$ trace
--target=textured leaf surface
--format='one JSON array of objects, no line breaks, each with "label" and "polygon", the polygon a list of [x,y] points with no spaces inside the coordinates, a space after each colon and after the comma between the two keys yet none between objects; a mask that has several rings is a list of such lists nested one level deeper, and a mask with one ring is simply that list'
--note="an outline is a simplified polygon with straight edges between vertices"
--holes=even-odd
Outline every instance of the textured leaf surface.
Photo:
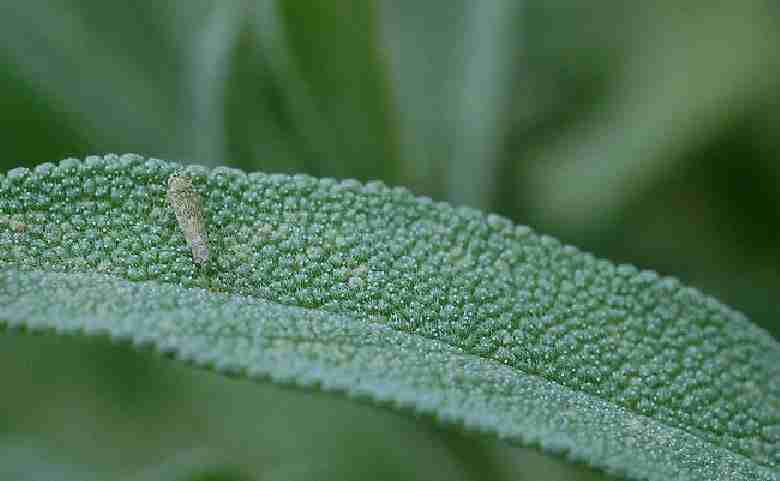
[{"label": "textured leaf surface", "polygon": [[675,281],[597,259],[500,218],[415,197],[403,189],[297,176],[247,174],[229,169],[185,168],[203,197],[210,240],[210,265],[196,267],[165,196],[167,178],[182,167],[173,163],[130,156],[94,157],[11,171],[0,182],[0,319],[11,325],[103,334],[149,344],[198,364],[304,386],[312,385],[410,409],[526,444],[533,444],[635,479],[777,479],[780,450],[780,346],[770,336],[727,307]]}]

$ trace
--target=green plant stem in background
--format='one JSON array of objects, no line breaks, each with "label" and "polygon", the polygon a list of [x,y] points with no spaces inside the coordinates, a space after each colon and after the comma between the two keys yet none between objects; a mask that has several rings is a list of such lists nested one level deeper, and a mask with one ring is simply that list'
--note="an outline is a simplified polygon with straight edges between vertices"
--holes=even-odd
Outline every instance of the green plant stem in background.
[{"label": "green plant stem in background", "polygon": [[177,164],[127,155],[88,158],[11,171],[0,180],[0,320],[16,327],[105,335],[147,345],[216,370],[344,393],[394,407],[429,414],[446,423],[459,424],[636,479],[725,480],[775,480],[780,457],[780,345],[743,316],[695,290],[648,272],[611,264],[495,216],[416,198],[404,189],[299,176],[248,174],[231,169],[184,168],[202,197],[210,246],[209,264],[197,267],[165,197],[168,177],[182,168]]}]

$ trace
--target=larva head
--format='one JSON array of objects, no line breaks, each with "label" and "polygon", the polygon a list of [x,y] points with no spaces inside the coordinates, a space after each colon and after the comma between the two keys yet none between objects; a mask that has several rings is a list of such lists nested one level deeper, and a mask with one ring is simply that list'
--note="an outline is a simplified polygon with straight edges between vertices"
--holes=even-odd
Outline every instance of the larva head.
[{"label": "larva head", "polygon": [[168,192],[173,195],[192,191],[193,187],[192,181],[191,177],[184,175],[180,175],[176,174],[168,177]]}]

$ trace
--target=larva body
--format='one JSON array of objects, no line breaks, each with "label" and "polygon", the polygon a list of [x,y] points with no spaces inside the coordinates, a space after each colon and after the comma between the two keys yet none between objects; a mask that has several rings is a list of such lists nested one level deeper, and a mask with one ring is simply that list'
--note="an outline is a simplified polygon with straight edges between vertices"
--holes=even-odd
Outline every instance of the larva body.
[{"label": "larva body", "polygon": [[192,251],[193,262],[200,265],[206,263],[209,256],[204,215],[199,194],[194,190],[191,177],[182,175],[172,175],[168,180],[168,189],[167,194],[170,205],[174,211],[179,225]]}]

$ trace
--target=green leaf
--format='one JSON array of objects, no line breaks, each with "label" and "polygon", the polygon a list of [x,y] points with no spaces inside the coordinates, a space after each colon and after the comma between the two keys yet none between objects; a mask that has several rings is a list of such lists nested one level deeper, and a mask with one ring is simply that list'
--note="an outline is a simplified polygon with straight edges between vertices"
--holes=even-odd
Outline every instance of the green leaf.
[{"label": "green leaf", "polygon": [[[305,139],[310,149],[309,160],[314,172],[327,172],[331,175],[355,175],[366,180],[375,176],[385,179],[398,179],[394,112],[386,79],[386,70],[377,40],[377,27],[378,15],[375,3],[358,0],[340,0],[325,2],[277,1],[279,19],[285,40],[285,53],[289,56],[285,79],[294,79],[286,87],[296,123],[302,126]],[[302,99],[307,99],[308,106],[303,104]]]},{"label": "green leaf", "polygon": [[[7,69],[33,88],[38,99],[45,98],[49,107],[65,119],[58,124],[65,123],[94,146],[123,146],[173,154],[181,151],[185,145],[183,133],[192,138],[192,132],[188,131],[190,112],[179,107],[190,103],[182,101],[180,77],[173,73],[185,71],[185,59],[166,27],[176,19],[185,17],[190,31],[200,9],[191,2],[192,8],[188,15],[176,15],[160,4],[109,6],[103,2],[88,0],[76,2],[51,2],[34,0],[15,6],[4,1],[0,6],[0,26],[5,34],[0,46],[0,69]],[[108,106],[112,109],[112,116],[100,115]]]},{"label": "green leaf", "polygon": [[[80,152],[115,147],[139,150],[210,164],[219,159],[236,159],[240,165],[279,170],[353,174],[363,178],[399,178],[393,108],[375,31],[376,13],[372,3],[352,0],[307,5],[267,0],[256,2],[170,1],[113,7],[100,1],[54,2],[33,0],[23,5],[0,4],[0,28],[6,35],[0,46],[0,80],[9,86],[0,95],[0,102],[12,108],[6,122],[12,138],[22,138],[31,146],[18,152],[31,161],[30,152],[59,147],[60,152]],[[42,144],[39,138],[40,123],[49,123],[58,134]],[[111,105],[111,118],[100,118],[107,105]],[[32,123],[34,137],[21,128]]]},{"label": "green leaf", "polygon": [[68,459],[63,453],[44,445],[37,444],[27,439],[8,438],[0,441],[0,479],[19,481],[81,481],[115,479],[121,481],[241,481],[249,479],[238,470],[213,461],[215,454],[204,450],[194,450],[181,453],[159,465],[148,467],[132,475],[115,477],[91,466],[80,465]]},{"label": "green leaf", "polygon": [[402,413],[352,401],[341,395],[319,393],[222,375],[158,355],[152,348],[138,348],[100,336],[29,335],[23,331],[10,330],[0,338],[0,378],[7,380],[0,403],[0,428],[13,441],[27,439],[57,448],[56,453],[78,466],[87,466],[103,480],[138,481],[129,475],[163,473],[189,459],[194,461],[193,467],[232,467],[239,473],[253,473],[253,479],[294,481],[317,480],[361,481],[367,479],[386,481],[417,479],[446,481],[515,480],[521,465],[523,472],[543,471],[548,481],[591,480],[581,476],[583,468],[481,435],[464,436],[457,430]]},{"label": "green leaf", "polygon": [[780,453],[780,344],[738,313],[675,280],[598,259],[495,216],[416,198],[404,189],[303,176],[247,174],[231,169],[184,168],[201,194],[207,219],[210,261],[205,267],[196,266],[165,197],[167,177],[183,168],[173,163],[127,155],[88,158],[10,171],[0,182],[0,319],[11,326],[111,336],[153,346],[176,357],[225,372],[330,391],[420,413],[554,453],[635,479],[776,480]]},{"label": "green leaf", "polygon": [[521,57],[522,32],[524,28],[520,21],[525,2],[514,0],[497,0],[487,3],[452,0],[445,3],[398,0],[380,3],[383,44],[388,55],[398,111],[401,150],[408,181],[428,192],[441,191],[453,202],[482,207],[488,206],[500,172],[499,158],[503,137],[508,129],[508,113],[513,89],[525,80],[515,78],[517,59]]},{"label": "green leaf", "polygon": [[97,475],[84,467],[78,466],[68,460],[64,460],[50,449],[41,446],[33,445],[26,439],[5,439],[0,442],[0,479],[5,479],[19,481],[87,481],[101,479]]},{"label": "green leaf", "polygon": [[646,5],[649,29],[635,29],[632,42],[613,40],[636,44],[626,55],[625,74],[615,81],[619,87],[568,133],[539,152],[533,166],[525,175],[518,190],[531,207],[536,217],[554,221],[572,233],[592,233],[610,224],[610,220],[635,208],[638,199],[655,185],[662,185],[678,177],[687,168],[680,163],[692,160],[691,153],[724,132],[735,122],[743,122],[742,116],[768,103],[777,90],[780,65],[775,56],[767,55],[780,40],[780,34],[765,2],[751,1],[719,4],[718,10],[679,9],[677,4],[660,2]]}]

